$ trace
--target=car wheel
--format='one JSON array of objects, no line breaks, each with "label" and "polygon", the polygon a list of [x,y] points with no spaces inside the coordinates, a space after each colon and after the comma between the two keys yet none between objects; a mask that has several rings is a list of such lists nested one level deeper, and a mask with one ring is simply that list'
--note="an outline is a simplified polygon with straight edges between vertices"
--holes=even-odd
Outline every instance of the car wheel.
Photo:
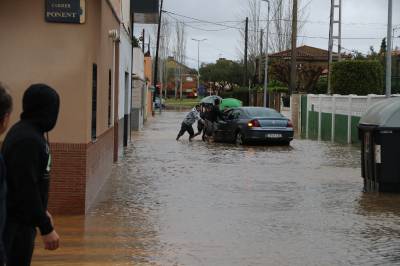
[{"label": "car wheel", "polygon": [[245,144],[244,137],[241,131],[238,131],[236,134],[235,142],[237,145],[241,145]]},{"label": "car wheel", "polygon": [[284,141],[281,143],[285,146],[289,146],[291,142],[292,141],[286,140],[288,141]]}]

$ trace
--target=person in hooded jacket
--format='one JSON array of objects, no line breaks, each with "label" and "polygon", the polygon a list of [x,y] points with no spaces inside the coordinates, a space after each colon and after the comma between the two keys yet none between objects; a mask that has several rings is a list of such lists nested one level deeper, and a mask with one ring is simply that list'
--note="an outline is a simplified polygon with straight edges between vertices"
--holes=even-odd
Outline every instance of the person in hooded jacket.
[{"label": "person in hooded jacket", "polygon": [[[3,243],[3,234],[6,216],[6,170],[4,161],[2,156],[0,153],[0,266],[4,266],[6,259],[5,251]],[[9,122],[12,109],[12,99],[7,91],[0,82],[0,135],[2,135],[7,129]]]},{"label": "person in hooded jacket", "polygon": [[44,84],[36,84],[29,87],[23,95],[23,110],[20,121],[15,124],[9,131],[3,143],[2,150],[7,171],[7,217],[4,238],[4,242],[7,258],[7,266],[28,266],[31,262],[36,234],[36,228],[39,228],[45,248],[50,251],[59,248],[59,236],[55,230],[51,215],[47,210],[50,176],[51,158],[49,144],[44,135],[55,127],[59,111],[59,95],[55,90]]}]

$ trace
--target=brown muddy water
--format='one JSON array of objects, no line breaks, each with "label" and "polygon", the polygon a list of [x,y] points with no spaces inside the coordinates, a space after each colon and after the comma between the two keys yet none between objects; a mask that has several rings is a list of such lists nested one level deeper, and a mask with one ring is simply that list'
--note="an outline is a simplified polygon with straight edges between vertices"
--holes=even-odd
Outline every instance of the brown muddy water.
[{"label": "brown muddy water", "polygon": [[185,113],[177,112],[165,112],[147,125],[143,131],[135,134],[132,145],[125,151],[124,158],[115,168],[113,174],[105,185],[95,205],[86,217],[56,217],[56,225],[62,239],[60,250],[53,253],[43,251],[39,242],[32,265],[219,265],[400,265],[400,195],[363,194],[359,166],[360,156],[358,147],[306,140],[295,140],[290,147],[238,146],[227,144],[206,144],[198,140],[189,143],[186,135],[179,143],[174,140]]}]

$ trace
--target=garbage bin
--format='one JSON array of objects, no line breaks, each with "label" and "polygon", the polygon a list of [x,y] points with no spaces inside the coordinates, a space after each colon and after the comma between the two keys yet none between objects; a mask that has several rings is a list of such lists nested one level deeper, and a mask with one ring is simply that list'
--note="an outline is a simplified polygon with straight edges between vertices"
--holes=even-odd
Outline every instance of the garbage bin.
[{"label": "garbage bin", "polygon": [[364,190],[368,192],[400,192],[400,98],[392,98],[378,102],[372,106],[361,119],[359,125],[359,137],[361,144],[362,176],[364,180]]}]

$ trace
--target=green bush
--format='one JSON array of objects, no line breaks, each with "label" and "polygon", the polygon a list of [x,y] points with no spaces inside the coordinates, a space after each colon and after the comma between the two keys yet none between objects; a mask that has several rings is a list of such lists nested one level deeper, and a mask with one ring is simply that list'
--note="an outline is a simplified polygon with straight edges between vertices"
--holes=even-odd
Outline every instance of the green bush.
[{"label": "green bush", "polygon": [[333,93],[346,95],[349,94],[363,95],[372,94],[381,94],[383,91],[383,68],[379,61],[366,60],[362,61],[356,60],[346,61],[337,62],[333,64],[332,73],[332,89]]},{"label": "green bush", "polygon": [[328,80],[326,76],[322,76],[324,77],[320,77],[315,87],[316,88],[311,89],[310,92],[312,94],[326,94],[328,90]]},{"label": "green bush", "polygon": [[269,87],[269,92],[282,93],[289,93],[289,91],[287,87]]},{"label": "green bush", "polygon": [[[219,96],[221,96],[223,98],[235,98],[243,102],[244,107],[245,106],[249,105],[249,88],[247,87],[238,87],[236,88],[235,88],[231,91],[225,92],[227,91],[221,92],[220,92]],[[253,93],[257,91],[257,88],[251,88],[251,93]]]}]

